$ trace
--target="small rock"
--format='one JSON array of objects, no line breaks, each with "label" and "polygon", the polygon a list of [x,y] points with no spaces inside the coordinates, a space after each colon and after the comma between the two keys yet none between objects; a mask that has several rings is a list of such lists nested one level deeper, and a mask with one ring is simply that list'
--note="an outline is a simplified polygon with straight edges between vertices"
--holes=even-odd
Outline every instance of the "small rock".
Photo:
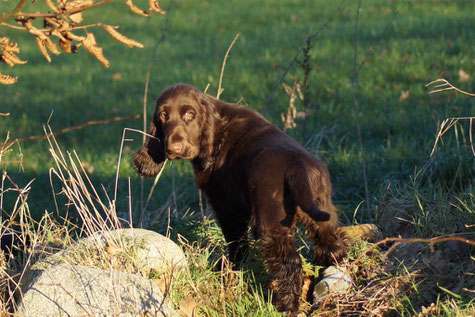
[{"label": "small rock", "polygon": [[352,281],[351,279],[344,270],[345,269],[335,266],[330,266],[323,271],[323,276],[321,280],[315,286],[313,294],[314,301],[332,292],[336,292],[345,291],[351,286]]}]

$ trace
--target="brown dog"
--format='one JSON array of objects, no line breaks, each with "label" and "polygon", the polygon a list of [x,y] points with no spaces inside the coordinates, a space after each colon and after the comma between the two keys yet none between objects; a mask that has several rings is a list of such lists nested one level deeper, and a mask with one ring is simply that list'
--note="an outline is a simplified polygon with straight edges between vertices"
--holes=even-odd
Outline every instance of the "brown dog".
[{"label": "brown dog", "polygon": [[331,185],[326,165],[310,154],[294,140],[256,112],[241,106],[220,101],[188,85],[178,84],[165,90],[158,99],[156,110],[153,116],[150,134],[155,138],[149,138],[134,158],[133,164],[141,175],[151,177],[158,174],[166,158],[172,160],[178,158],[190,160],[194,169],[196,184],[207,196],[229,245],[229,255],[232,262],[239,263],[246,246],[243,240],[250,224],[255,238],[260,239],[260,249],[265,259],[266,268],[273,277],[274,302],[280,311],[298,312],[302,285],[301,258],[297,252],[294,240],[294,228],[297,222],[304,224],[313,243],[316,264],[327,265],[339,260],[345,253],[346,245],[338,226],[336,209],[331,200]]}]

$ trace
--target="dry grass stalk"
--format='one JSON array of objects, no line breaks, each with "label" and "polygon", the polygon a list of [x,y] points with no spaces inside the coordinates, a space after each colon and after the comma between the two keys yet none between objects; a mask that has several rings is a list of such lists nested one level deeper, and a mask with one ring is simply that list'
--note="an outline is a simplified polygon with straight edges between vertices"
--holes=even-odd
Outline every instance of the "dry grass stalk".
[{"label": "dry grass stalk", "polygon": [[475,155],[475,145],[473,141],[473,121],[475,117],[452,117],[444,120],[440,125],[433,148],[430,155],[431,156],[435,153],[438,143],[444,134],[450,130],[453,126],[461,120],[469,120],[469,134],[470,146],[473,154]]},{"label": "dry grass stalk", "polygon": [[[138,133],[148,137],[155,138],[156,137],[139,130],[128,128],[124,128],[120,146],[117,165],[115,183],[113,203],[115,204],[117,198],[118,186],[119,174],[119,170],[121,162],[122,155],[124,142],[130,140],[125,138],[126,136],[126,132],[129,131]],[[144,205],[143,205],[139,221],[139,226],[141,226],[143,222],[145,217],[145,213],[152,196],[157,184],[168,161],[166,160],[161,170],[155,178]],[[165,208],[161,208],[160,216]],[[130,224],[132,227],[132,218]],[[130,200],[130,194],[129,197]]]},{"label": "dry grass stalk", "polygon": [[[154,48],[150,58],[146,75],[146,79],[144,91],[142,112],[143,114],[143,132],[146,133],[148,121],[147,120],[147,103],[148,91],[153,61],[159,46],[166,38],[168,31],[169,19],[170,15],[168,15],[164,23],[163,29],[160,37],[157,41]],[[141,177],[140,184],[140,204],[141,204],[139,221],[138,222],[138,226],[141,226],[145,216],[144,201],[144,179],[145,178]],[[170,11],[172,3],[170,0],[167,11]],[[146,140],[146,136],[144,133],[142,141],[144,144]],[[129,0],[128,0],[126,4],[133,3]]]},{"label": "dry grass stalk", "polygon": [[20,252],[28,255],[23,257],[23,261],[19,263],[9,254],[7,255],[0,251],[0,293],[3,295],[0,298],[0,316],[6,314],[11,307],[15,307],[14,294],[20,290],[20,282],[26,269],[31,262],[33,253],[30,251],[35,248],[36,244],[37,234],[35,228],[37,223],[32,219],[27,201],[32,180],[24,188],[20,188],[3,170],[0,197],[0,209],[3,213],[3,197],[5,193],[10,192],[16,193],[17,197],[9,216],[5,221],[0,221],[0,239],[5,235],[10,235],[13,240],[12,252]]},{"label": "dry grass stalk", "polygon": [[[461,120],[469,120],[469,132],[470,146],[473,154],[475,157],[475,147],[473,135],[473,121],[475,117],[452,117],[444,120],[441,124],[437,133],[436,139],[432,150],[430,156],[434,155],[438,143],[442,136],[449,130],[458,122]],[[435,88],[428,93],[432,94],[444,91],[454,90],[462,94],[473,97],[475,96],[475,94],[464,91],[456,87],[449,82],[445,79],[441,78],[433,81],[427,84],[426,83],[426,87],[436,84],[433,88]]]},{"label": "dry grass stalk", "polygon": [[364,183],[365,195],[367,214],[368,219],[371,219],[371,205],[367,174],[366,161],[366,156],[362,137],[361,132],[359,116],[360,114],[356,91],[357,89],[358,78],[361,66],[358,68],[358,35],[359,17],[361,6],[361,0],[359,0],[357,6],[355,19],[354,38],[353,52],[354,54],[353,66],[352,87],[352,91],[354,111],[355,126],[356,128],[358,143],[360,151],[361,167],[362,175]]},{"label": "dry grass stalk", "polygon": [[[48,141],[50,146],[50,153],[55,161],[56,167],[51,169],[52,174],[56,176],[62,183],[62,192],[75,207],[83,223],[84,229],[88,235],[92,235],[97,232],[102,232],[122,227],[116,214],[115,203],[108,198],[106,192],[107,203],[103,202],[85,171],[82,163],[75,151],[69,153],[65,156],[54,137],[48,137]],[[51,128],[48,127],[48,131],[45,127],[45,134],[52,135]]]},{"label": "dry grass stalk", "polygon": [[428,93],[432,94],[444,91],[453,90],[454,90],[460,93],[473,97],[475,97],[474,93],[467,92],[460,89],[456,87],[446,80],[446,79],[441,78],[433,81],[427,84],[426,83],[426,87],[436,84],[433,88],[435,88]]},{"label": "dry grass stalk", "polygon": [[226,62],[230,52],[236,41],[239,37],[241,33],[237,33],[227,50],[225,56],[223,60],[220,76],[218,87],[217,95],[216,98],[219,99],[222,92],[223,91],[222,86],[222,82],[224,71],[226,64]]}]

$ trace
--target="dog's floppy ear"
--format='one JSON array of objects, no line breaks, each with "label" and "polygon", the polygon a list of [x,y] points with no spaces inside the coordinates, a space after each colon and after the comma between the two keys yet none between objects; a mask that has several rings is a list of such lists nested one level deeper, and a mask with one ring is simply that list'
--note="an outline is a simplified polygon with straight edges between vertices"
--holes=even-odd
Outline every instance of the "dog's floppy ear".
[{"label": "dog's floppy ear", "polygon": [[147,177],[153,177],[157,175],[162,168],[165,160],[164,137],[162,128],[161,123],[157,120],[155,115],[154,115],[149,134],[146,141],[142,147],[133,158],[133,165],[140,175]]},{"label": "dog's floppy ear", "polygon": [[213,166],[216,158],[214,157],[215,147],[217,145],[219,128],[221,127],[222,120],[218,113],[216,108],[219,101],[199,91],[199,96],[198,98],[203,116],[202,115],[200,126],[201,124],[200,150],[199,157],[202,163],[203,170],[207,170]]}]

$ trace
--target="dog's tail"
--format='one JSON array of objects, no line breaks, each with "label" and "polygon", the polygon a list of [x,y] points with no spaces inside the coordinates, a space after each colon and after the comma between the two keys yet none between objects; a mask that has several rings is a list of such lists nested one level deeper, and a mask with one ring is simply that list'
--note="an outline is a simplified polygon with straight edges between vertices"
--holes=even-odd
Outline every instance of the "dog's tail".
[{"label": "dog's tail", "polygon": [[306,165],[301,161],[295,160],[289,167],[285,176],[285,180],[295,201],[298,206],[314,220],[319,222],[328,221],[330,218],[330,214],[324,211],[320,210],[314,202],[314,199],[308,175],[308,171]]}]

